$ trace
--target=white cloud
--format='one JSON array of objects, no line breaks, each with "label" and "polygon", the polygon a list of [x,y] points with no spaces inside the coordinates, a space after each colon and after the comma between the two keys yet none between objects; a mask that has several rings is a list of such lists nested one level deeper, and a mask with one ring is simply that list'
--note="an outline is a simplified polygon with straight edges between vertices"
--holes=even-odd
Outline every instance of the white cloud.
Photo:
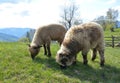
[{"label": "white cloud", "polygon": [[[37,28],[37,27],[45,24],[54,23],[58,22],[58,21],[60,18],[61,7],[65,5],[65,4],[69,4],[68,1],[70,0],[49,0],[51,1],[45,0],[26,0],[25,2],[21,1],[21,2],[15,4],[11,3],[4,3],[0,4],[0,28],[3,27],[26,27]],[[107,10],[108,6],[109,5],[103,5],[104,2],[100,0],[98,0],[98,4],[97,1],[95,0],[76,0],[77,5],[81,6],[80,7],[80,15],[85,21],[89,21],[94,19],[96,17],[100,15],[104,15]],[[115,0],[111,0],[108,2],[106,3],[112,3],[117,1]],[[115,7],[120,10],[120,6]],[[99,3],[99,6],[96,6],[98,5]],[[97,3],[97,5],[95,4]]]},{"label": "white cloud", "polygon": [[7,3],[1,4],[0,7],[0,19],[1,17],[0,22],[3,22],[1,23],[0,23],[0,27],[29,27],[36,28],[41,25],[52,23],[56,23],[59,18],[59,13],[60,11],[59,6],[63,4],[61,2],[60,0],[56,1],[57,0],[49,1],[48,3],[48,0],[41,0],[43,1],[39,0],[41,1],[37,0],[39,1],[35,0],[37,1],[33,1],[30,3],[25,3],[21,2],[17,4]]},{"label": "white cloud", "polygon": [[113,8],[113,9],[118,10],[119,15],[118,18],[119,22],[120,20],[120,6],[116,6],[114,7]]},{"label": "white cloud", "polygon": [[116,2],[116,0],[110,0],[106,3],[108,4],[112,4]]}]

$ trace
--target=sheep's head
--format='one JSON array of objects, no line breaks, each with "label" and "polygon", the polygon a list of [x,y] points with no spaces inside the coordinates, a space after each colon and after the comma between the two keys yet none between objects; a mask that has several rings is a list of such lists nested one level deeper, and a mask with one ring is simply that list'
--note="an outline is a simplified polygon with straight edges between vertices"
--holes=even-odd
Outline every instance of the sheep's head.
[{"label": "sheep's head", "polygon": [[56,61],[60,66],[63,70],[64,69],[68,66],[72,65],[75,61],[75,56],[70,53],[69,53],[62,51],[58,51],[56,57]]},{"label": "sheep's head", "polygon": [[40,49],[41,46],[30,46],[29,44],[29,51],[31,55],[31,57],[34,61],[35,56],[39,53]]}]

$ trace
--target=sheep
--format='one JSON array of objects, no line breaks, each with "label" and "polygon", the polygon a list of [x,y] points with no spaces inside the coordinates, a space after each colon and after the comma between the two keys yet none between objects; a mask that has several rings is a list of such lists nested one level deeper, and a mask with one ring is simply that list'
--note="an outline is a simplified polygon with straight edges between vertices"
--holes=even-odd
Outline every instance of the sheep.
[{"label": "sheep", "polygon": [[104,66],[105,59],[104,58],[104,37],[103,30],[102,26],[97,23],[93,22],[87,22],[89,23],[84,23],[77,26],[72,27],[66,32],[65,37],[61,45],[61,46],[56,55],[56,61],[60,66],[62,68],[68,68],[66,67],[76,63],[77,54],[81,51],[82,53],[83,59],[83,63],[86,64],[88,63],[87,56],[87,54],[91,48],[92,50],[91,58],[93,62],[94,61],[96,57],[97,51],[99,52],[100,58],[100,66]]},{"label": "sheep", "polygon": [[[63,25],[57,24],[50,24],[48,25],[39,27],[36,31],[33,37],[33,39],[30,45],[29,44],[29,49],[31,56],[31,57],[34,61],[35,56],[39,53],[40,49],[40,47],[42,47],[43,45],[44,49],[44,55],[48,55],[48,57],[52,56],[51,55],[50,46],[51,39],[52,40],[58,41],[61,46],[61,44],[64,38],[66,31],[65,27],[61,26]],[[47,53],[48,50],[48,54]]]}]

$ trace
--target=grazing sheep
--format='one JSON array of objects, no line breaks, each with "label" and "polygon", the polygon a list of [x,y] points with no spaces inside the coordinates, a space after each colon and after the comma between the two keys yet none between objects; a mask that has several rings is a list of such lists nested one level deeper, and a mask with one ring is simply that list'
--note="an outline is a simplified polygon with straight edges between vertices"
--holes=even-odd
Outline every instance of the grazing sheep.
[{"label": "grazing sheep", "polygon": [[[59,42],[60,46],[64,38],[65,32],[66,34],[66,30],[62,25],[56,24],[49,24],[51,25],[43,26],[38,28],[35,33],[32,41],[30,45],[29,46],[29,50],[31,54],[31,58],[34,59],[37,54],[39,53],[40,47],[42,47],[43,45],[44,49],[44,54],[49,56],[50,57],[51,56],[50,45],[51,40],[55,40]],[[47,53],[48,50],[48,55]]]},{"label": "grazing sheep", "polygon": [[65,35],[65,37],[61,45],[60,49],[57,53],[56,57],[56,61],[60,64],[61,68],[66,68],[66,67],[71,65],[72,64],[76,63],[77,52],[78,54],[81,50],[82,51],[83,61],[84,64],[87,64],[88,60],[87,59],[87,54],[91,48],[93,52],[92,55],[92,60],[94,61],[96,57],[97,51],[99,52],[100,58],[100,65],[103,66],[104,66],[104,61],[105,63],[104,56],[104,38],[103,31],[102,27],[98,24],[93,22],[88,22],[90,23],[86,23],[76,26],[70,28]]}]

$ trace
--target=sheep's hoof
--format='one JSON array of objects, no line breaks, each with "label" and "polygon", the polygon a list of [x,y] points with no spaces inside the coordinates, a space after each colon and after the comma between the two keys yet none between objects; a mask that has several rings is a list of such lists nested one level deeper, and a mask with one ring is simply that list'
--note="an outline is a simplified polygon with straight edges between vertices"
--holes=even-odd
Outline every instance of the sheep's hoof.
[{"label": "sheep's hoof", "polygon": [[97,58],[94,57],[93,56],[91,60],[93,61]]},{"label": "sheep's hoof", "polygon": [[46,55],[49,57],[51,57],[51,54],[48,54],[50,55]]},{"label": "sheep's hoof", "polygon": [[87,65],[88,61],[87,60],[82,63],[86,65]]},{"label": "sheep's hoof", "polygon": [[67,67],[68,66],[64,66],[60,65],[61,70],[62,69],[66,69]]},{"label": "sheep's hoof", "polygon": [[103,67],[104,67],[104,63],[100,63],[100,66]]}]

